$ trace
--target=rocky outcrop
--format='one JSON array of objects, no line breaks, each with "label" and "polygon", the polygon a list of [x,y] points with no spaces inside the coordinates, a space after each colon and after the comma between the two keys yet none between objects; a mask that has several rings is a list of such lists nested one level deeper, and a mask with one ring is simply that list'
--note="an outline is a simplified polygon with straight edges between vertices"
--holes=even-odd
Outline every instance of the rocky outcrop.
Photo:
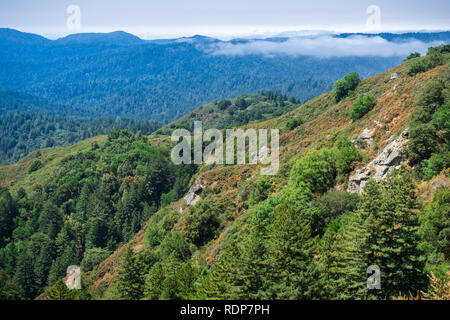
[{"label": "rocky outcrop", "polygon": [[372,146],[374,141],[374,130],[370,130],[367,128],[365,128],[362,133],[353,139],[352,142],[358,146],[359,147],[364,149],[365,148]]},{"label": "rocky outcrop", "polygon": [[348,192],[361,192],[364,186],[370,178],[378,179],[384,179],[391,168],[397,168],[406,161],[406,153],[405,155],[406,144],[408,140],[408,130],[406,129],[400,136],[391,142],[379,153],[377,157],[364,167],[356,171],[349,179]]},{"label": "rocky outcrop", "polygon": [[201,199],[200,195],[203,190],[203,187],[200,182],[198,178],[191,187],[185,196],[184,199],[185,200],[187,205],[189,206],[193,206],[194,205]]}]

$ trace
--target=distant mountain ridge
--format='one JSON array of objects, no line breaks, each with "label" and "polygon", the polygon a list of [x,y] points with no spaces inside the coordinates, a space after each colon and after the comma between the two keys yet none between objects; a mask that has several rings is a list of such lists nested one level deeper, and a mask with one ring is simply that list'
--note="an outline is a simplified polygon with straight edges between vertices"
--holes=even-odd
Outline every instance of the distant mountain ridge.
[{"label": "distant mountain ridge", "polygon": [[[275,56],[251,55],[237,56],[215,55],[205,49],[212,45],[251,41],[247,39],[237,39],[227,42],[199,35],[185,38],[158,40],[143,40],[135,36],[121,31],[104,34],[76,34],[55,40],[11,29],[0,29],[0,86],[2,91],[12,91],[30,94],[62,107],[58,109],[61,114],[89,117],[115,117],[171,121],[214,99],[225,99],[245,93],[258,93],[262,90],[278,92],[304,101],[331,90],[334,81],[353,71],[357,71],[363,77],[368,77],[399,64],[405,57],[398,56],[384,57],[344,57],[323,59],[311,56]],[[450,32],[436,33],[419,33],[422,41],[450,40]],[[384,38],[400,39],[411,35],[380,34]],[[274,38],[265,41],[280,42],[285,38]],[[334,37],[345,37],[350,35],[344,34]]]}]

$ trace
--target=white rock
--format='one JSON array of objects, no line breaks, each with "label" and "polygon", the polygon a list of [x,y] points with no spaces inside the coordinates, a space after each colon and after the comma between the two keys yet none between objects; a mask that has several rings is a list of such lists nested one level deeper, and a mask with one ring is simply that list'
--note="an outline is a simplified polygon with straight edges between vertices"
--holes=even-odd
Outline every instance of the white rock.
[{"label": "white rock", "polygon": [[406,161],[405,147],[408,141],[408,129],[405,129],[399,137],[391,142],[381,151],[377,157],[364,167],[356,171],[349,179],[348,192],[355,192],[360,193],[367,182],[370,178],[379,179],[384,179],[391,168],[397,168]]},{"label": "white rock", "polygon": [[199,179],[197,179],[191,187],[185,196],[184,199],[185,200],[187,205],[189,206],[193,206],[194,205],[201,199],[200,195],[203,189],[203,187],[200,183]]}]

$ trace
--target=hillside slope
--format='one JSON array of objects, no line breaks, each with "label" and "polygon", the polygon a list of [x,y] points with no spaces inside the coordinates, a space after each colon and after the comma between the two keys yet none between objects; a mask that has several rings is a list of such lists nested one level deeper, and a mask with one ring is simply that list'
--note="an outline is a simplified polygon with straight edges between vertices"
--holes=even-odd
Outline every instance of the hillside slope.
[{"label": "hillside slope", "polygon": [[[259,176],[259,167],[250,165],[218,166],[204,166],[200,168],[193,185],[187,197],[162,209],[151,218],[146,229],[139,232],[130,243],[118,250],[84,278],[93,298],[144,298],[148,299],[193,298],[241,298],[245,299],[258,297],[290,299],[307,298],[361,298],[368,294],[362,287],[357,292],[339,284],[341,289],[351,295],[343,295],[322,283],[323,294],[309,293],[309,289],[320,285],[306,276],[304,292],[279,288],[272,293],[263,290],[264,281],[261,277],[270,270],[271,256],[277,252],[271,245],[273,222],[262,222],[261,217],[271,219],[269,212],[273,210],[279,214],[289,212],[289,207],[281,207],[285,197],[311,197],[293,189],[291,168],[311,150],[325,148],[336,143],[339,136],[343,135],[353,140],[358,147],[361,156],[344,175],[336,178],[326,192],[320,191],[310,200],[292,199],[287,202],[298,204],[297,215],[311,214],[299,208],[318,208],[322,205],[336,205],[345,207],[331,210],[336,216],[327,218],[316,216],[310,223],[313,242],[306,237],[298,240],[314,247],[314,259],[311,263],[319,269],[314,277],[337,277],[336,282],[344,279],[347,269],[331,274],[324,271],[325,256],[330,254],[329,259],[339,259],[332,254],[346,254],[339,240],[328,243],[332,252],[323,251],[328,237],[339,237],[352,215],[352,197],[338,190],[346,190],[351,170],[361,168],[384,152],[391,153],[388,146],[400,136],[408,126],[420,92],[427,92],[427,86],[437,77],[441,77],[446,70],[448,79],[448,64],[410,77],[408,72],[415,61],[408,61],[399,66],[362,81],[353,95],[336,104],[333,92],[324,94],[281,117],[242,127],[247,128],[281,128],[280,146],[281,168],[279,174],[269,178]],[[429,215],[447,200],[433,200],[433,194],[448,194],[450,182],[448,169],[429,180],[423,180],[416,175],[414,182],[418,189],[418,201],[431,202],[422,215]],[[368,94],[375,95],[377,102],[373,109],[357,121],[352,121],[347,113],[357,97]],[[125,277],[130,275],[127,270],[132,264],[149,263],[141,275],[135,274],[135,281],[141,284],[135,292],[129,292],[123,287],[128,283]],[[212,234],[203,234],[205,239],[200,240],[194,231],[200,226],[192,219],[202,219],[213,230]],[[438,260],[425,266],[425,272],[433,271],[445,277],[445,260]],[[372,298],[391,297],[401,293],[397,286],[390,292]],[[178,283],[175,287],[167,287],[156,279]],[[302,119],[298,127],[292,128],[292,119]],[[412,282],[403,284],[405,288],[413,289],[417,284]],[[194,205],[185,200],[194,198],[201,200]],[[257,228],[267,230],[267,236],[261,236]],[[363,264],[361,283],[365,283],[365,268]],[[286,280],[270,275],[279,284]],[[285,251],[280,261],[288,259],[289,253]],[[422,239],[422,247],[430,246],[426,239]],[[403,150],[402,162],[407,163],[408,159]],[[373,197],[369,193],[369,198],[362,197],[363,203]],[[420,172],[420,167],[414,166],[413,172]],[[324,228],[323,223],[327,223],[335,227]],[[398,167],[399,163],[394,161],[390,166]],[[421,287],[425,292],[427,288],[422,282]],[[448,223],[448,215],[441,218]],[[215,225],[215,215],[220,223]],[[365,139],[370,144],[360,143]],[[198,276],[201,271],[207,275]],[[283,292],[291,292],[286,297]],[[334,279],[332,285],[338,286]],[[340,224],[340,229],[333,231]],[[416,276],[419,284],[421,278]],[[441,259],[449,259],[443,255]],[[154,287],[158,282],[160,287]]]},{"label": "hillside slope", "polygon": [[[67,298],[120,299],[334,299],[392,298],[403,292],[428,289],[426,274],[432,271],[440,277],[446,274],[449,256],[447,239],[449,191],[447,119],[450,76],[448,54],[442,53],[439,66],[431,64],[433,55],[409,60],[397,67],[357,83],[338,100],[337,91],[324,94],[279,117],[246,125],[240,128],[280,128],[280,169],[275,176],[260,176],[261,164],[183,166],[178,168],[169,162],[168,153],[172,145],[167,136],[142,137],[126,131],[119,131],[81,143],[71,148],[50,149],[31,155],[13,166],[0,167],[1,195],[0,217],[11,220],[15,229],[2,229],[0,256],[1,291],[5,297],[33,298],[46,289],[41,299],[60,296],[61,286],[53,286],[65,273],[65,264],[81,264],[84,290]],[[360,195],[346,192],[351,177],[366,167],[369,178],[383,166],[401,170],[391,176],[384,171],[377,181],[369,180]],[[378,265],[385,275],[383,290],[370,293],[365,286],[367,263]],[[29,283],[26,274],[35,274],[40,283]],[[424,138],[435,147],[422,150]],[[357,108],[366,110],[352,120],[352,116]],[[429,136],[420,135],[423,127],[428,128]],[[424,62],[427,67],[411,73]],[[397,259],[396,252],[402,252],[402,259]],[[373,253],[361,249],[367,245]]]}]

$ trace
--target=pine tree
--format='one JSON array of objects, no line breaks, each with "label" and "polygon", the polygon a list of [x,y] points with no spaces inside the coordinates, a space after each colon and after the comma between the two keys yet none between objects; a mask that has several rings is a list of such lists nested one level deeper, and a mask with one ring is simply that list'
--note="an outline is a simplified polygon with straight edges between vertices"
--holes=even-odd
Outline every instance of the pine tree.
[{"label": "pine tree", "polygon": [[34,298],[37,294],[37,287],[36,278],[34,272],[34,262],[32,257],[28,250],[23,250],[20,254],[17,260],[16,270],[14,280],[17,285],[20,289],[22,298],[26,299],[30,299]]},{"label": "pine tree", "polygon": [[279,299],[310,299],[315,298],[318,291],[315,281],[318,274],[313,262],[314,248],[314,240],[310,234],[310,226],[305,224],[294,209],[285,203],[276,208],[274,212],[275,219],[269,229],[268,259],[270,266],[270,278],[268,286],[268,297]]},{"label": "pine tree", "polygon": [[144,275],[147,269],[142,265],[140,260],[136,256],[133,249],[133,244],[129,244],[126,249],[125,252],[122,265],[119,271],[119,275],[118,288],[120,294],[123,299],[128,300],[138,300],[143,297],[145,280]]},{"label": "pine tree", "polygon": [[372,223],[369,230],[370,235],[369,242],[370,251],[369,256],[369,262],[380,267],[382,275],[381,281],[382,289],[375,294],[381,298],[390,298],[399,294],[410,292],[414,294],[423,289],[427,281],[423,272],[424,264],[424,255],[419,248],[418,221],[418,206],[413,182],[410,174],[405,169],[390,175],[386,180],[381,183],[382,197],[382,202],[376,214],[372,216]]},{"label": "pine tree", "polygon": [[76,300],[76,290],[72,290],[68,288],[61,278],[54,285],[54,286],[47,290],[46,293],[46,300]]}]

